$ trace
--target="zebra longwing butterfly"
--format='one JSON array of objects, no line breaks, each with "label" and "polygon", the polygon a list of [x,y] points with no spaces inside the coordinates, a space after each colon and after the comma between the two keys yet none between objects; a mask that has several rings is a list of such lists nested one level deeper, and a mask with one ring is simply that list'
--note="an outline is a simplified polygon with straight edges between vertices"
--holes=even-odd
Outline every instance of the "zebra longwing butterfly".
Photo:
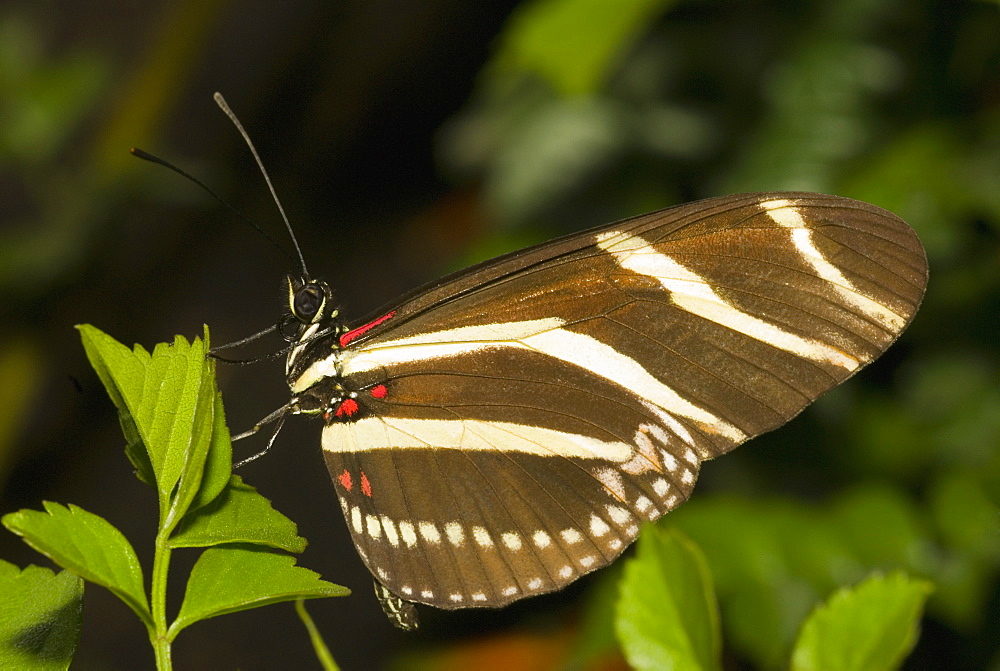
[{"label": "zebra longwing butterfly", "polygon": [[299,325],[285,367],[292,398],[285,412],[321,416],[323,452],[356,549],[375,578],[379,599],[398,627],[415,627],[414,602],[443,608],[494,607],[555,590],[612,561],[634,540],[642,524],[657,519],[689,498],[702,463],[790,420],[812,401],[884,352],[913,318],[924,293],[928,268],[920,241],[901,219],[878,207],[845,198],[805,193],[755,193],[708,199],[609,224],[487,261],[421,288],[357,325],[342,324],[326,283],[304,276],[288,278],[289,309]]}]

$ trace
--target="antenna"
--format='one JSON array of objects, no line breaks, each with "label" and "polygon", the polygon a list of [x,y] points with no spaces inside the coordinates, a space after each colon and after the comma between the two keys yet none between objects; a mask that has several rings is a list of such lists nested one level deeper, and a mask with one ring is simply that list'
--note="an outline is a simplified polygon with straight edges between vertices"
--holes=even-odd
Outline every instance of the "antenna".
[{"label": "antenna", "polygon": [[229,117],[248,146],[258,166],[261,171],[294,245],[304,277],[308,277],[309,275],[300,246],[267,172],[248,134],[221,94],[217,92],[212,96],[220,109]]},{"label": "antenna", "polygon": [[131,147],[129,153],[138,158],[162,166],[189,180],[202,189],[236,216],[242,221],[250,226],[260,234],[277,249],[293,262],[297,261],[288,251],[279,244],[263,229],[244,215],[232,205],[223,199],[203,182],[191,174],[166,160],[136,147]]}]

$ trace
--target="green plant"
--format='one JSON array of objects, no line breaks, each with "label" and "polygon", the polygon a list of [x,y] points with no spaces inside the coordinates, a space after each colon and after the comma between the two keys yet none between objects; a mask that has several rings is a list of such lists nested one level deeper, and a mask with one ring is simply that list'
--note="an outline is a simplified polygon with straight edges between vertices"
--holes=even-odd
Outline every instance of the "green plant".
[{"label": "green plant", "polygon": [[[680,669],[706,671],[721,669],[722,637],[713,581],[708,562],[698,546],[676,529],[659,524],[646,529],[640,539],[636,556],[626,563],[620,584],[614,618],[615,636],[628,663],[635,669]],[[885,574],[876,572],[852,587],[840,589],[811,611],[798,630],[787,665],[792,671],[835,669],[842,671],[880,671],[898,667],[917,641],[918,624],[932,585],[927,581],[909,577],[898,571]]]},{"label": "green plant", "polygon": [[[126,452],[139,479],[155,488],[160,508],[148,591],[143,568],[129,540],[108,521],[77,506],[44,502],[44,511],[22,510],[2,517],[3,525],[68,571],[53,577],[32,566],[20,574],[10,564],[0,565],[0,579],[21,589],[0,589],[0,630],[10,633],[0,641],[0,662],[16,660],[18,668],[66,668],[78,635],[82,585],[69,574],[108,588],[134,611],[146,626],[159,669],[171,669],[171,645],[180,632],[199,620],[282,601],[348,595],[349,589],[321,580],[316,573],[296,566],[293,557],[275,550],[298,553],[307,546],[295,524],[231,471],[231,445],[221,398],[215,383],[213,359],[206,358],[209,336],[189,342],[178,336],[172,345],[160,344],[150,353],[138,346],[131,350],[90,325],[79,326],[87,354],[116,407],[126,439]],[[168,571],[174,549],[204,547],[188,578],[183,600],[177,612],[169,613],[166,599]],[[16,598],[27,590],[41,593],[51,602],[48,607],[29,609],[17,606]],[[39,632],[58,632],[58,637],[39,636]],[[47,647],[38,643],[48,638],[53,642]]]}]

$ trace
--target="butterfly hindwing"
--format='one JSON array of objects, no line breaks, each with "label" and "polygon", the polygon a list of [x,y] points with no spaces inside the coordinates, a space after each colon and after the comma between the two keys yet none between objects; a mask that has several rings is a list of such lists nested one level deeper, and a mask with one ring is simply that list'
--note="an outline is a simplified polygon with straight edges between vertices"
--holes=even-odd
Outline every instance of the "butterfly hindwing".
[{"label": "butterfly hindwing", "polygon": [[[466,454],[459,450],[387,450],[327,456],[331,471],[362,473],[371,484],[370,493],[338,491],[355,542],[366,564],[383,584],[404,598],[446,608],[502,605],[525,596],[556,590],[585,573],[610,563],[635,537],[641,524],[683,501],[693,484],[697,466],[684,466],[690,475],[672,486],[667,479],[646,477],[634,481],[613,467],[577,459],[484,451]],[[663,489],[654,488],[655,481],[663,482]],[[407,477],[395,475],[396,468]]]}]

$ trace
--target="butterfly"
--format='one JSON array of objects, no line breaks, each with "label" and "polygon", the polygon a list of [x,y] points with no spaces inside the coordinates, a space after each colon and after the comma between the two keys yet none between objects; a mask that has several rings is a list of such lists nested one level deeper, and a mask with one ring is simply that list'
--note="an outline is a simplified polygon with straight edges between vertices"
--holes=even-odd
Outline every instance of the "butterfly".
[{"label": "butterfly", "polygon": [[924,293],[928,272],[924,251],[914,231],[898,217],[878,207],[842,197],[792,192],[736,194],[690,203],[576,233],[473,266],[425,286],[358,323],[343,323],[328,284],[303,273],[287,277],[289,321],[296,327],[285,365],[291,400],[281,412],[322,418],[322,448],[339,502],[358,553],[374,577],[380,601],[396,626],[416,627],[415,602],[440,608],[499,607],[525,597],[552,592],[617,559],[642,528],[689,498],[702,463],[790,420],[807,405],[884,352],[912,320]]}]

